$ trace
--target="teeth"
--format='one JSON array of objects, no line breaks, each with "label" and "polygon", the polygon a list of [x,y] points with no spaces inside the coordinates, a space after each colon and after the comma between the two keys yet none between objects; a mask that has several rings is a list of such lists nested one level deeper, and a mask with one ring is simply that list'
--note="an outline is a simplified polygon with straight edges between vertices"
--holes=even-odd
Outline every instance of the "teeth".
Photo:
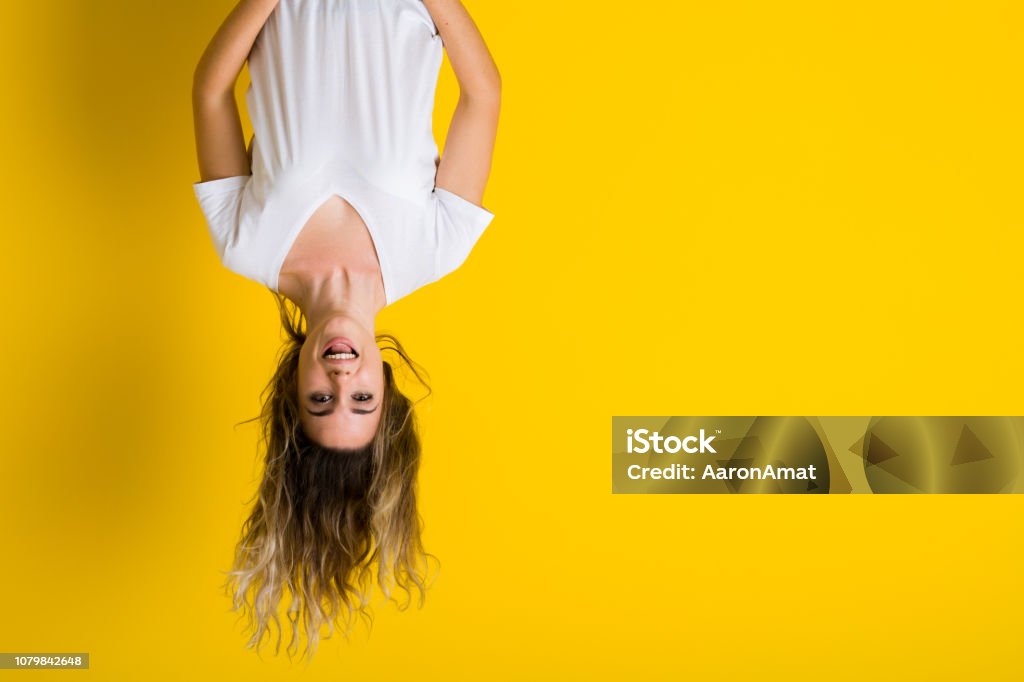
[{"label": "teeth", "polygon": [[338,353],[336,354],[329,354],[325,356],[328,359],[341,359],[339,360],[355,359],[356,355],[353,353]]}]

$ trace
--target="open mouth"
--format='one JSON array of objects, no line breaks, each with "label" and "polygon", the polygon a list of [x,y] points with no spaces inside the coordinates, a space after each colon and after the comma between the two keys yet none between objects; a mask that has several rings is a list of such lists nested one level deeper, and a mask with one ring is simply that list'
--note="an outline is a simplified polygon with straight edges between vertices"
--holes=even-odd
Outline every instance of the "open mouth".
[{"label": "open mouth", "polygon": [[331,339],[331,341],[324,350],[322,357],[328,360],[349,360],[357,358],[359,355],[349,340],[342,338]]}]

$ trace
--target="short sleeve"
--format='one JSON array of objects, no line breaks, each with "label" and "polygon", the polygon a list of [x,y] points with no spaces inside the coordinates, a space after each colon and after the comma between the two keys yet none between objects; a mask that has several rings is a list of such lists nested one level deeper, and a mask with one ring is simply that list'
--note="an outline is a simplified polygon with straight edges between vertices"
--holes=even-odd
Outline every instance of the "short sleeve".
[{"label": "short sleeve", "polygon": [[446,275],[459,267],[466,259],[478,240],[494,218],[494,214],[486,209],[476,205],[461,197],[441,188],[434,188],[435,208],[435,222],[438,247],[438,277]]},{"label": "short sleeve", "polygon": [[209,231],[219,258],[223,262],[227,246],[234,241],[238,228],[241,203],[245,188],[252,175],[227,177],[193,184],[193,188],[207,223]]},{"label": "short sleeve", "polygon": [[418,12],[420,21],[422,21],[429,29],[431,37],[435,38],[439,37],[439,32],[433,19],[432,16],[422,0],[413,0],[413,4],[416,8]]}]

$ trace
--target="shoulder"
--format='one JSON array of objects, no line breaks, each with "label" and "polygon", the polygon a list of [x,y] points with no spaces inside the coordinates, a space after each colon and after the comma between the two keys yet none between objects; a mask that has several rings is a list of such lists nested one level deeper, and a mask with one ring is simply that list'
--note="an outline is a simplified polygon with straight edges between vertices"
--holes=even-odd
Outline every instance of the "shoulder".
[{"label": "shoulder", "polygon": [[489,210],[438,186],[432,194],[434,224],[433,229],[438,247],[438,275],[441,276],[461,266],[494,218],[494,214]]},{"label": "shoulder", "polygon": [[237,239],[241,208],[244,192],[250,181],[252,175],[241,175],[221,178],[193,183],[193,189],[219,257],[223,262],[228,248]]}]

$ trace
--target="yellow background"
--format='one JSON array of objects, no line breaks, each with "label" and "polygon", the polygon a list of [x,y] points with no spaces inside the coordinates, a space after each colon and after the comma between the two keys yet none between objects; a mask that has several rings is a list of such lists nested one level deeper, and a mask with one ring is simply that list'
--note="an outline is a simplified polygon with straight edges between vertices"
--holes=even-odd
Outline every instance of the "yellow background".
[{"label": "yellow background", "polygon": [[[1024,497],[742,497],[612,496],[607,435],[615,414],[1021,414],[1024,360],[1019,352],[1022,227],[1021,5],[1014,2],[726,2],[720,3],[468,2],[504,76],[502,123],[486,205],[498,215],[462,269],[385,310],[380,319],[430,372],[434,392],[421,413],[425,451],[421,485],[426,545],[443,563],[423,611],[379,607],[373,632],[325,641],[309,667],[250,653],[219,588],[259,473],[255,424],[232,425],[255,415],[282,336],[267,290],[220,267],[191,189],[197,178],[190,105],[192,68],[231,2],[66,1],[4,3],[0,32],[4,94],[0,117],[5,300],[2,495],[2,651],[88,651],[92,670],[58,675],[106,680],[187,679],[563,680],[568,679],[1011,679],[1020,673]],[[437,134],[454,104],[456,85],[446,65],[438,97]]]}]

